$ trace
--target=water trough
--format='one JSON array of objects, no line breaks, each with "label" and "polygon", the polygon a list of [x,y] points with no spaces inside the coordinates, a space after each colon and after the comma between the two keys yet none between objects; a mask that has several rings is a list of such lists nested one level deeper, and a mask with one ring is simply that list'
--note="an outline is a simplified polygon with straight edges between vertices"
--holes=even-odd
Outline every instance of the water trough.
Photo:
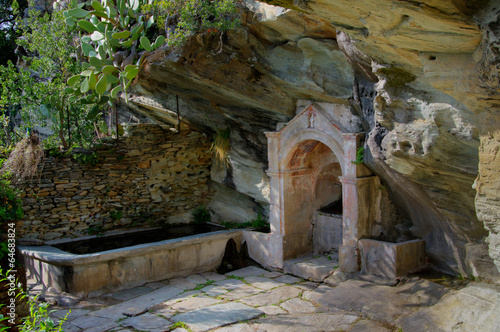
[{"label": "water trough", "polygon": [[[130,287],[151,281],[155,281],[209,271],[214,271],[221,263],[228,241],[232,239],[240,249],[243,240],[255,232],[239,230],[222,230],[214,232],[189,236],[150,243],[145,243],[127,247],[86,254],[73,254],[62,250],[50,245],[42,246],[20,246],[20,251],[24,257],[28,278],[33,278],[47,288],[51,287],[58,292],[79,293],[87,293],[98,290],[113,290]],[[256,259],[260,260],[266,256],[262,252]],[[254,238],[254,246],[259,241]]]}]

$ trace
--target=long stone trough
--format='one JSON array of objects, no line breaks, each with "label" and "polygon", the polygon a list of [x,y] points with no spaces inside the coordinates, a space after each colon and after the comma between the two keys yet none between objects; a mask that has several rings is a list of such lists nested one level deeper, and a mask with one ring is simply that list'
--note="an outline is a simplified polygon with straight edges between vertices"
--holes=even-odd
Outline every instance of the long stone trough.
[{"label": "long stone trough", "polygon": [[220,265],[224,255],[227,243],[232,238],[240,249],[243,237],[243,230],[223,230],[214,232],[196,235],[104,251],[97,253],[79,255],[66,252],[52,246],[20,246],[19,248],[24,258],[29,278],[34,278],[46,288],[51,287],[58,292],[79,293],[87,293],[98,290],[112,290],[134,286],[145,282],[187,276],[192,274],[215,270]]}]

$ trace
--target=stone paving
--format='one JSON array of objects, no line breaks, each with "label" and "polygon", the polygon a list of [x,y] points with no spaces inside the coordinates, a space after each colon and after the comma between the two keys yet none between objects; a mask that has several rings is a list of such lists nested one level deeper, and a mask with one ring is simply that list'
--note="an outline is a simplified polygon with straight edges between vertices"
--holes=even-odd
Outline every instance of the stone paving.
[{"label": "stone paving", "polygon": [[[213,272],[151,283],[116,292],[79,300],[72,296],[43,294],[46,300],[55,303],[53,316],[57,319],[62,317],[72,308],[62,329],[68,332],[173,331],[214,331],[223,332],[270,331],[345,331],[356,332],[367,331],[376,332],[399,331],[471,331],[460,328],[461,324],[470,329],[469,322],[460,321],[461,317],[459,310],[465,310],[458,302],[451,311],[449,303],[467,297],[469,308],[474,307],[473,294],[481,294],[482,308],[488,307],[483,303],[489,291],[494,290],[490,298],[491,315],[483,311],[482,316],[494,320],[483,331],[500,331],[491,327],[500,309],[495,300],[500,291],[493,286],[473,284],[460,290],[452,289],[430,281],[415,277],[395,285],[383,285],[365,277],[346,280],[334,276],[327,279],[331,283],[313,282],[278,272],[267,271],[254,265],[222,275]],[[441,310],[439,314],[450,318],[442,330],[437,314],[433,314],[434,306]],[[479,287],[482,293],[470,287]]]}]

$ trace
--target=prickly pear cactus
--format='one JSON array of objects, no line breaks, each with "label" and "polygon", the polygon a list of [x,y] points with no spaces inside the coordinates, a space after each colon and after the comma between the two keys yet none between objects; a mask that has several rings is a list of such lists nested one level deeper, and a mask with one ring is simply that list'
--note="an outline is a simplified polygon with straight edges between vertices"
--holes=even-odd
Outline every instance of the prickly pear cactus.
[{"label": "prickly pear cactus", "polygon": [[[137,49],[139,45],[147,52],[151,52],[165,43],[165,37],[161,35],[152,43],[145,35],[146,30],[154,23],[154,17],[141,14],[141,7],[146,4],[150,4],[152,0],[95,0],[78,4],[73,0],[72,8],[64,12],[67,25],[80,27],[85,33],[80,39],[82,55],[88,60],[83,63],[83,70],[80,74],[70,77],[67,82],[68,86],[65,91],[70,95],[69,101],[74,102],[80,99],[82,103],[101,105],[107,103],[111,105],[114,100],[118,98],[119,93],[128,89],[134,78],[138,75],[144,54],[141,58],[137,59]],[[99,110],[96,106],[96,115]]]}]

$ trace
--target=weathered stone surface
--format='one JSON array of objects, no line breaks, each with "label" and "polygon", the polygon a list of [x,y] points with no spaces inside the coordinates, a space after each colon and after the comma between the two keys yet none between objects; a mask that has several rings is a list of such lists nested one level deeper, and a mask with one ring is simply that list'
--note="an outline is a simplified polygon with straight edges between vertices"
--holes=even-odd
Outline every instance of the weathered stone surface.
[{"label": "weathered stone surface", "polygon": [[218,281],[213,284],[227,289],[232,290],[242,287],[246,285],[243,281],[236,279],[225,279],[227,280]]},{"label": "weathered stone surface", "polygon": [[[173,121],[167,110],[175,108],[175,95],[180,95],[185,121],[210,133],[226,127],[231,129],[230,167],[220,181],[261,202],[268,188],[260,177],[267,161],[264,131],[275,131],[277,123],[287,123],[294,114],[296,100],[304,99],[349,105],[349,112],[358,114],[367,137],[365,162],[381,179],[395,205],[413,222],[412,234],[426,240],[429,257],[439,269],[454,273],[468,274],[470,269],[465,260],[464,244],[480,242],[488,235],[490,255],[498,262],[500,256],[498,236],[498,175],[497,168],[499,115],[498,111],[498,10],[494,2],[427,1],[397,2],[382,0],[357,2],[322,0],[306,6],[286,0],[269,0],[271,4],[286,6],[292,10],[245,0],[244,31],[230,33],[220,52],[213,56],[204,56],[217,47],[218,40],[204,36],[194,40],[183,50],[160,52],[150,55],[131,99],[135,109],[166,121]],[[246,178],[244,170],[253,175]],[[471,188],[476,178],[476,189]],[[230,174],[234,166],[236,175]]]},{"label": "weathered stone surface", "polygon": [[363,332],[367,331],[374,332],[388,332],[393,331],[376,323],[372,321],[368,320],[360,320],[354,325],[350,331],[351,332]]},{"label": "weathered stone surface", "polygon": [[208,280],[218,281],[225,280],[226,278],[225,276],[214,272],[203,272],[205,273],[201,273],[200,275]]},{"label": "weathered stone surface", "polygon": [[177,288],[183,290],[190,290],[195,288],[196,286],[196,284],[192,282],[191,282],[185,278],[174,278],[169,281],[169,285]]},{"label": "weathered stone surface", "polygon": [[257,309],[249,307],[240,303],[227,303],[223,304],[220,304],[174,316],[172,319],[175,323],[179,321],[186,323],[194,332],[207,330],[237,322],[254,318],[259,316],[264,313]]},{"label": "weathered stone surface", "polygon": [[220,297],[226,300],[237,300],[243,298],[260,293],[264,290],[262,290],[248,285],[241,287],[224,294]]},{"label": "weathered stone surface", "polygon": [[306,313],[312,313],[316,312],[316,307],[312,304],[311,303],[298,298],[294,298],[280,304],[280,306],[291,314]]},{"label": "weathered stone surface", "polygon": [[186,276],[186,280],[194,284],[205,284],[208,280],[200,275],[191,275],[187,277]]},{"label": "weathered stone surface", "polygon": [[149,293],[125,302],[117,304],[91,313],[88,315],[106,318],[108,320],[114,321],[124,317],[125,316],[134,316],[146,312],[148,308],[174,297],[183,291],[171,286],[166,286]]},{"label": "weathered stone surface", "polygon": [[226,273],[226,275],[233,275],[237,277],[244,277],[242,278],[253,276],[260,276],[268,272],[268,271],[265,270],[261,268],[254,266],[248,266],[237,270]]},{"label": "weathered stone surface", "polygon": [[172,309],[182,313],[183,312],[194,310],[209,306],[220,303],[221,302],[220,300],[216,300],[210,297],[206,296],[196,296],[190,298],[186,300],[175,304],[171,306]]},{"label": "weathered stone surface", "polygon": [[222,332],[253,332],[254,330],[248,324],[244,323],[239,323],[241,324],[236,324],[218,329],[215,331]]},{"label": "weathered stone surface", "polygon": [[271,305],[267,306],[262,306],[257,308],[262,311],[267,315],[271,315],[286,314],[287,312],[278,306],[274,305]]},{"label": "weathered stone surface", "polygon": [[170,326],[174,324],[165,319],[149,313],[145,313],[145,314],[135,317],[128,318],[120,323],[125,327],[131,327],[137,330],[141,331],[158,332],[164,331]]},{"label": "weathered stone surface", "polygon": [[396,325],[406,331],[463,331],[498,331],[500,326],[499,324],[500,310],[500,289],[498,286],[485,284],[471,284],[465,288],[445,296],[436,304],[431,307],[410,315],[399,320]]},{"label": "weathered stone surface", "polygon": [[299,258],[285,261],[284,266],[284,272],[307,279],[313,281],[322,281],[332,273],[338,267],[338,263],[334,261],[328,260],[325,256],[315,257]]},{"label": "weathered stone surface", "polygon": [[308,314],[296,315],[285,314],[283,315],[271,316],[258,320],[258,328],[265,331],[271,331],[275,332],[282,331],[332,331],[349,330],[350,328],[358,318],[358,316],[345,313],[332,313],[328,314],[327,313],[312,315]]},{"label": "weathered stone surface", "polygon": [[300,294],[300,290],[294,287],[288,286],[284,286],[265,293],[255,295],[241,299],[240,302],[244,303],[251,306],[256,306],[256,307],[272,305],[296,297]]},{"label": "weathered stone surface", "polygon": [[304,298],[314,303],[316,303],[328,308],[336,308],[352,312],[359,312],[373,320],[392,323],[397,319],[408,314],[413,311],[431,306],[438,302],[445,293],[449,292],[444,287],[428,281],[422,280],[415,280],[398,287],[381,286],[363,281],[350,280],[334,288],[328,286],[323,284],[313,291],[304,294]]},{"label": "weathered stone surface", "polygon": [[119,300],[126,301],[144,294],[150,292],[151,292],[152,289],[148,287],[136,287],[128,289],[114,293],[113,292],[112,298]]},{"label": "weathered stone surface", "polygon": [[274,280],[279,282],[281,283],[290,284],[294,284],[301,281],[301,279],[299,278],[294,277],[290,275],[283,275],[279,277],[274,279]]},{"label": "weathered stone surface", "polygon": [[222,287],[218,286],[214,286],[210,285],[201,289],[201,291],[205,293],[209,296],[216,297],[220,295],[224,294],[228,292],[228,290]]},{"label": "weathered stone surface", "polygon": [[243,280],[251,285],[257,288],[267,290],[271,289],[285,285],[285,284],[272,279],[267,278],[250,276],[251,277],[247,277]]}]

